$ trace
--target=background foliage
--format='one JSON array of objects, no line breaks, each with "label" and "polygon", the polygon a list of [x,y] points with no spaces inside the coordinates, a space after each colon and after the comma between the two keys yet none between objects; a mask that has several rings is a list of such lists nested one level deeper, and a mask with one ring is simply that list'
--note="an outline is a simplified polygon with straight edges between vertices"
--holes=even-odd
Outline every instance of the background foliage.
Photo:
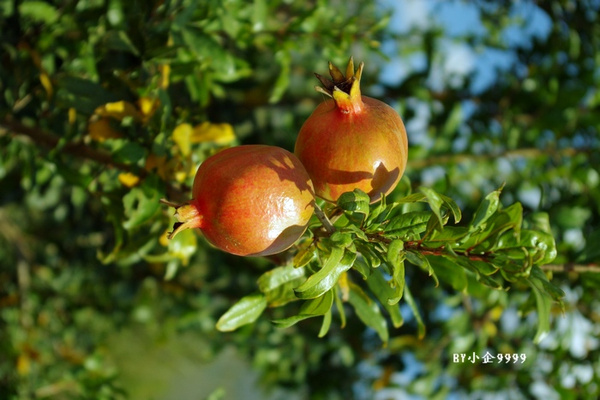
[{"label": "background foliage", "polygon": [[[541,2],[432,2],[413,20],[399,20],[392,2],[284,1],[146,1],[91,0],[55,1],[0,1],[0,182],[0,393],[11,399],[50,398],[236,398],[235,386],[286,398],[394,398],[408,393],[426,398],[477,397],[492,393],[511,398],[598,398],[600,393],[598,289],[600,176],[599,63],[598,2],[557,0]],[[314,92],[312,71],[324,72],[327,59],[343,65],[350,54],[366,63],[362,91],[396,106],[406,122],[411,149],[407,177],[392,198],[424,186],[455,199],[468,222],[485,196],[503,185],[500,201],[506,206],[520,201],[527,219],[546,211],[558,249],[557,259],[542,268],[565,293],[564,310],[553,309],[551,330],[539,344],[534,343],[538,315],[530,311],[536,297],[526,288],[506,292],[471,286],[462,291],[444,284],[437,287],[426,272],[407,263],[406,281],[428,332],[419,339],[419,322],[408,306],[401,306],[404,325],[392,331],[384,349],[375,332],[349,317],[343,330],[333,324],[327,336],[318,339],[320,322],[310,319],[282,330],[268,320],[286,317],[276,309],[255,324],[227,334],[215,331],[216,319],[238,299],[256,290],[256,278],[273,267],[273,260],[237,258],[211,249],[199,235],[185,231],[169,243],[165,238],[173,217],[157,200],[185,201],[198,163],[222,147],[246,143],[267,143],[292,149],[297,130],[322,98]],[[524,364],[454,362],[453,354],[482,355],[486,352],[527,355]],[[218,366],[231,373],[240,368],[229,380],[219,381],[209,372]],[[475,21],[464,28],[447,22],[458,15]],[[425,2],[407,2],[404,11],[422,7]]]}]

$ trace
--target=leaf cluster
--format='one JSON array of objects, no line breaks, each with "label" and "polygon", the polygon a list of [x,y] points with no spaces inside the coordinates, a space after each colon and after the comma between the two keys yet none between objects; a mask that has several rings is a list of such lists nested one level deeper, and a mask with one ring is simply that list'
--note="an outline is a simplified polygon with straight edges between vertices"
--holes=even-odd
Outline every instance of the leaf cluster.
[{"label": "leaf cluster", "polygon": [[458,225],[462,218],[461,210],[452,199],[429,188],[423,188],[388,204],[384,195],[380,202],[372,205],[367,194],[358,189],[341,195],[336,206],[326,210],[330,217],[336,218],[333,232],[326,232],[319,223],[313,225],[309,234],[299,245],[290,265],[280,266],[265,273],[257,280],[258,292],[241,299],[220,318],[216,327],[225,332],[255,321],[267,307],[281,307],[292,302],[302,303],[291,316],[272,320],[276,326],[288,327],[308,318],[323,318],[319,336],[323,336],[330,330],[333,314],[339,319],[341,327],[345,325],[348,306],[363,323],[373,329],[384,343],[389,340],[388,323],[397,328],[403,325],[404,319],[399,306],[401,299],[406,302],[416,319],[419,337],[424,337],[426,327],[405,276],[406,268],[418,268],[434,280],[437,287],[441,283],[463,292],[474,291],[474,286],[481,285],[498,290],[507,290],[512,286],[529,286],[534,293],[538,315],[537,341],[549,329],[550,307],[553,302],[561,303],[562,291],[550,283],[540,266],[552,261],[557,254],[554,239],[548,230],[547,216],[536,214],[537,225],[523,229],[523,209],[518,202],[504,208],[500,201],[501,188],[488,194],[481,203],[468,225]]}]

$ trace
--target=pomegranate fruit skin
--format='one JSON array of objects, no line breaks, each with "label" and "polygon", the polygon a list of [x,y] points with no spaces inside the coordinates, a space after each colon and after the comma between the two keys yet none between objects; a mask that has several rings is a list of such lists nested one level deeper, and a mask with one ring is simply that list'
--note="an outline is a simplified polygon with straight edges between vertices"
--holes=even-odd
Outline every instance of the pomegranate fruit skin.
[{"label": "pomegranate fruit skin", "polygon": [[175,230],[172,235],[181,229],[192,228],[199,228],[208,242],[220,249],[229,253],[242,256],[262,256],[275,254],[284,251],[296,242],[303,234],[314,211],[314,191],[310,178],[302,164],[293,154],[282,148],[264,145],[243,145],[224,150],[206,159],[200,166],[195,176],[192,192],[194,197],[188,204],[179,208],[176,214],[184,226]]},{"label": "pomegranate fruit skin", "polygon": [[408,156],[408,142],[403,122],[395,110],[383,102],[366,96],[361,96],[363,106],[359,112],[350,111],[346,113],[336,105],[334,99],[321,103],[303,125],[297,139],[294,152],[303,164],[313,182],[317,196],[334,203],[341,194],[358,188],[367,193],[373,202],[378,201],[382,193],[387,194],[393,190],[401,178],[405,170]]},{"label": "pomegranate fruit skin", "polygon": [[355,74],[352,57],[348,64],[345,75],[330,63],[329,68],[333,80],[329,80],[317,74],[316,75],[325,88],[315,87],[318,91],[333,98],[320,104],[302,126],[297,138],[294,152],[304,165],[313,183],[316,195],[330,202],[336,202],[342,193],[360,189],[369,195],[372,203],[381,199],[381,193],[388,194],[395,188],[404,173],[408,157],[408,142],[405,128],[401,118],[395,110],[384,102],[360,94],[360,79],[364,65],[362,62]]}]

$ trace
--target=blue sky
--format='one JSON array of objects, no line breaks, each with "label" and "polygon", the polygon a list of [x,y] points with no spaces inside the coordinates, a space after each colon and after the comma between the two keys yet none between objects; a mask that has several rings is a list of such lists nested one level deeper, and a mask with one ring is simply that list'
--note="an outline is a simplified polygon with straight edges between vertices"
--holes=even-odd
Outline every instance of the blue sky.
[{"label": "blue sky", "polygon": [[[488,33],[481,21],[478,7],[472,5],[467,2],[454,0],[379,0],[382,8],[394,10],[389,27],[397,33],[409,33],[411,29],[424,30],[432,26],[439,26],[443,28],[446,36],[441,46],[443,59],[439,61],[432,72],[431,86],[437,88],[442,85],[444,78],[450,78],[451,83],[454,76],[459,80],[461,76],[473,75],[472,90],[476,93],[486,88],[495,81],[496,69],[508,69],[516,60],[513,52],[487,48],[476,50],[461,41],[461,37],[468,34],[483,35]],[[534,37],[543,38],[547,36],[552,26],[550,18],[531,1],[518,1],[513,4],[511,16],[522,19],[523,25],[510,27],[501,34],[508,46],[520,45],[525,47]],[[416,54],[408,59],[400,59],[393,56],[397,51],[398,43],[383,43],[384,49],[393,59],[383,68],[381,79],[383,83],[397,84],[411,72],[425,67],[425,59],[422,54]]]}]

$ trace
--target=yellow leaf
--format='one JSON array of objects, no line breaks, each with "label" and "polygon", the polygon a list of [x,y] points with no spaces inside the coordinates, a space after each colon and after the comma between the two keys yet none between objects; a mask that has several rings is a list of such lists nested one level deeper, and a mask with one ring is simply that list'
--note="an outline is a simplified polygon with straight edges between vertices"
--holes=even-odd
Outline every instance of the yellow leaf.
[{"label": "yellow leaf", "polygon": [[172,134],[173,140],[179,148],[183,156],[188,156],[191,151],[191,137],[193,133],[193,129],[191,125],[186,123],[184,123],[177,126],[174,130]]},{"label": "yellow leaf", "polygon": [[88,126],[88,133],[92,140],[102,142],[107,139],[117,138],[122,137],[120,133],[112,128],[109,120],[105,118],[101,118],[90,122]]},{"label": "yellow leaf", "polygon": [[17,364],[16,368],[18,373],[23,376],[28,375],[30,371],[31,364],[30,362],[30,358],[25,354],[20,354],[18,358],[17,359]]},{"label": "yellow leaf", "polygon": [[118,178],[119,182],[125,186],[130,188],[138,184],[140,179],[139,177],[132,173],[129,172],[119,173]]},{"label": "yellow leaf", "polygon": [[155,112],[160,104],[159,100],[154,98],[146,97],[140,97],[137,102],[140,111],[143,117],[144,121],[147,121]]},{"label": "yellow leaf", "polygon": [[168,237],[171,231],[171,227],[163,232],[159,238],[159,242],[162,246],[166,247],[169,245],[169,241]]},{"label": "yellow leaf", "polygon": [[95,109],[95,114],[99,115],[103,117],[110,117],[118,120],[122,120],[126,117],[130,116],[137,120],[141,119],[141,115],[134,105],[128,102],[124,101],[119,101],[117,102],[107,103]]},{"label": "yellow leaf", "polygon": [[47,93],[49,98],[52,97],[53,93],[53,87],[50,79],[47,73],[43,71],[40,74],[40,81]]},{"label": "yellow leaf", "polygon": [[497,332],[497,328],[495,324],[494,323],[490,321],[486,321],[483,326],[483,330],[487,333],[488,336],[492,337],[496,336]]},{"label": "yellow leaf", "polygon": [[170,81],[170,75],[171,69],[170,65],[166,64],[159,66],[160,74],[160,80],[159,87],[163,89],[167,89],[169,85]]},{"label": "yellow leaf", "polygon": [[75,108],[71,107],[68,111],[68,118],[69,124],[74,124],[76,121],[77,112],[76,112]]},{"label": "yellow leaf", "polygon": [[154,154],[150,154],[146,159],[145,168],[147,171],[151,171],[155,170],[158,175],[164,180],[168,180],[168,167],[167,160],[165,156],[158,156]]},{"label": "yellow leaf", "polygon": [[235,136],[232,125],[225,123],[215,123],[205,122],[193,128],[193,133],[190,139],[191,143],[212,142],[223,145],[223,144],[227,144],[235,140]]}]

